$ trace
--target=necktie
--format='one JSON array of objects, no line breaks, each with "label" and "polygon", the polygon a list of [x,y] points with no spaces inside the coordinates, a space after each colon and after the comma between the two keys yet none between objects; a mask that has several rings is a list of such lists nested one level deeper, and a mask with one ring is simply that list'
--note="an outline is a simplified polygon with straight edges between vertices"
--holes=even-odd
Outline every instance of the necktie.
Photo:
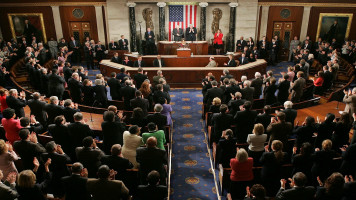
[{"label": "necktie", "polygon": [[141,61],[139,61],[139,67],[141,67]]}]

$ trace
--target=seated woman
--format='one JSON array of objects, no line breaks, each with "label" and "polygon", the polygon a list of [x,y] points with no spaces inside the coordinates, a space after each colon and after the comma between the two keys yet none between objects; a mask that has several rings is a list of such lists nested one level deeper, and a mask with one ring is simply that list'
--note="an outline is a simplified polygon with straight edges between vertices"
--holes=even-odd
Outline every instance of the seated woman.
[{"label": "seated woman", "polygon": [[123,65],[132,67],[133,64],[132,61],[129,60],[128,56],[125,56],[125,58],[122,62]]},{"label": "seated woman", "polygon": [[267,191],[267,196],[274,197],[278,191],[280,187],[280,180],[282,177],[282,165],[286,163],[287,157],[288,157],[286,152],[283,152],[283,144],[282,142],[278,140],[274,140],[272,143],[272,152],[269,152],[268,147],[268,146],[265,147],[265,151],[262,155],[260,159],[260,163],[262,164],[262,168],[261,175],[262,182]]},{"label": "seated woman", "polygon": [[316,200],[339,200],[343,199],[344,190],[344,186],[345,182],[343,175],[337,172],[336,172],[327,178],[324,184],[323,183],[322,181],[318,180],[319,184],[319,187],[317,188],[316,195]]},{"label": "seated woman", "polygon": [[264,151],[264,143],[266,142],[267,138],[267,134],[264,134],[264,126],[260,123],[254,125],[254,128],[252,132],[254,134],[249,134],[247,138],[247,143],[249,144],[248,148],[248,152],[251,157],[253,158],[254,162],[254,166],[258,166],[260,164],[259,161],[259,160],[262,155]]},{"label": "seated woman", "polygon": [[0,140],[0,169],[3,173],[3,180],[1,181],[5,181],[8,176],[11,172],[15,172],[17,175],[17,171],[14,161],[18,160],[19,157],[17,155],[13,150],[13,149],[12,145],[8,142],[5,143],[5,141],[1,139]]},{"label": "seated woman", "polygon": [[317,95],[322,95],[323,93],[323,88],[322,86],[324,82],[324,75],[323,71],[319,71],[318,73],[319,74],[315,76],[314,81],[314,94]]},{"label": "seated woman", "polygon": [[230,159],[236,156],[236,139],[233,138],[233,131],[230,129],[228,129],[222,132],[222,136],[219,141],[217,147],[216,157],[217,161],[218,164],[222,164],[223,167],[226,168],[230,167]]},{"label": "seated woman", "polygon": [[241,149],[237,148],[237,151],[236,158],[232,158],[230,162],[230,167],[231,165],[232,171],[230,177],[231,181],[230,186],[230,192],[232,199],[243,199],[245,195],[246,187],[251,185],[252,180],[254,179],[253,172],[252,167],[253,169],[253,158],[249,157],[248,158],[248,154],[245,149],[241,148]]},{"label": "seated woman", "polygon": [[215,97],[212,102],[212,104],[209,108],[209,112],[215,113],[219,113],[220,112],[221,100],[220,98],[216,97]]},{"label": "seated woman", "polygon": [[167,124],[165,125],[171,126],[173,122],[172,123],[171,113],[173,110],[172,111],[172,106],[169,104],[167,104],[167,100],[163,97],[160,97],[158,101],[159,101],[159,104],[161,104],[163,108],[163,111],[162,109],[161,114],[167,117]]},{"label": "seated woman", "polygon": [[129,123],[132,125],[136,125],[140,127],[145,127],[147,125],[147,121],[145,117],[142,109],[138,107],[133,110],[133,113],[130,119],[129,118]]}]

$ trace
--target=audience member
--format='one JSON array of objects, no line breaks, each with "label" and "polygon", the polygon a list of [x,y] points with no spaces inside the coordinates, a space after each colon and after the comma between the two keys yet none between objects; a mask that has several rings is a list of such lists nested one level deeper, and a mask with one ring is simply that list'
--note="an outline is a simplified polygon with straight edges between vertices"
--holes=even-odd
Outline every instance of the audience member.
[{"label": "audience member", "polygon": [[[16,175],[18,172],[16,167],[14,163],[15,160],[16,162],[19,158],[15,152],[14,153],[12,145],[8,142],[3,141],[5,140],[0,139],[0,174],[4,175],[1,177],[0,181],[5,181],[9,175],[13,173]],[[1,186],[1,182],[0,184]]]},{"label": "audience member", "polygon": [[9,96],[6,97],[6,103],[8,107],[14,109],[17,118],[25,117],[24,107],[25,107],[27,103],[26,99],[26,95],[24,91],[20,92],[20,96],[18,95],[18,91],[15,89],[10,89],[9,92]]},{"label": "audience member", "polygon": [[163,106],[160,104],[156,104],[154,107],[154,114],[149,114],[147,117],[147,123],[148,123],[152,122],[156,124],[158,128],[158,130],[165,130],[165,127],[167,123],[167,118],[166,116],[161,114],[162,110],[163,110]]},{"label": "audience member", "polygon": [[142,200],[165,200],[168,194],[168,190],[166,186],[158,184],[160,183],[160,173],[154,170],[147,175],[147,179],[148,185],[139,185],[138,187],[137,196]]},{"label": "audience member", "polygon": [[[103,137],[103,151],[107,154],[109,154],[111,149],[114,144],[118,144],[123,145],[123,134],[126,129],[125,128],[125,123],[120,123],[122,122],[115,121],[115,113],[111,111],[106,111],[103,116],[104,120],[101,124]],[[121,114],[120,113],[122,119],[122,112]]]},{"label": "audience member", "polygon": [[249,144],[248,148],[248,152],[251,157],[254,161],[254,166],[258,166],[259,164],[259,160],[262,155],[264,151],[264,144],[267,140],[267,134],[264,134],[264,128],[262,124],[259,123],[254,125],[254,128],[251,135],[250,133],[247,138],[247,143]]},{"label": "audience member", "polygon": [[10,108],[5,108],[7,109],[3,110],[2,115],[4,118],[2,118],[1,123],[5,131],[5,135],[6,139],[11,143],[9,144],[13,144],[15,141],[20,140],[19,133],[19,132],[22,128],[19,119],[15,119],[16,117],[15,110]]},{"label": "audience member", "polygon": [[240,109],[242,110],[237,112],[236,113],[234,117],[236,128],[236,136],[239,143],[243,143],[246,142],[247,136],[252,132],[254,124],[257,114],[257,112],[251,109],[252,106],[250,101],[246,101]]},{"label": "audience member", "polygon": [[226,168],[230,167],[230,159],[236,156],[236,138],[235,140],[233,136],[233,132],[231,129],[227,129],[222,132],[222,135],[218,143],[217,148],[216,157],[217,163],[222,164],[223,167]]},{"label": "audience member", "polygon": [[314,188],[310,186],[306,186],[307,182],[308,181],[306,176],[302,172],[298,172],[291,178],[293,179],[288,179],[291,181],[290,185],[291,189],[286,189],[286,185],[287,181],[284,179],[281,180],[281,187],[276,196],[276,200],[297,200],[301,199],[308,200],[314,200],[315,190]]},{"label": "audience member", "polygon": [[144,143],[145,144],[147,143],[147,139],[151,137],[155,137],[157,141],[157,147],[163,150],[165,150],[164,145],[166,142],[165,134],[163,130],[157,130],[157,127],[155,123],[151,122],[147,125],[149,132],[145,133],[142,134],[142,140]]},{"label": "audience member", "polygon": [[87,180],[88,172],[86,168],[84,168],[82,164],[78,162],[77,162],[72,165],[71,169],[72,175],[61,178],[61,180],[63,184],[63,188],[65,192],[65,199],[68,200],[75,200],[80,199],[85,200],[89,200],[91,199],[90,195],[87,190]]},{"label": "audience member", "polygon": [[129,130],[124,132],[123,137],[123,142],[124,144],[122,148],[122,154],[124,158],[126,158],[133,164],[134,168],[138,168],[138,163],[136,160],[136,150],[143,144],[142,139],[142,138],[140,135],[140,128],[136,125],[134,125],[130,127]]}]

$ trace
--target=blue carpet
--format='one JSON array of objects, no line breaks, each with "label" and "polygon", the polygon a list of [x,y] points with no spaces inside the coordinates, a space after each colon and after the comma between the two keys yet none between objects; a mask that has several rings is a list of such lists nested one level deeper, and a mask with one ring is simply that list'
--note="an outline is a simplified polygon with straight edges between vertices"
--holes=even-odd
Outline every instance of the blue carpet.
[{"label": "blue carpet", "polygon": [[187,200],[213,200],[217,198],[215,183],[213,174],[211,172],[211,161],[209,156],[203,124],[201,118],[202,93],[200,89],[174,89],[171,93],[173,108],[174,112],[173,116],[174,122],[172,166],[171,185],[171,199],[176,200],[182,199]]}]

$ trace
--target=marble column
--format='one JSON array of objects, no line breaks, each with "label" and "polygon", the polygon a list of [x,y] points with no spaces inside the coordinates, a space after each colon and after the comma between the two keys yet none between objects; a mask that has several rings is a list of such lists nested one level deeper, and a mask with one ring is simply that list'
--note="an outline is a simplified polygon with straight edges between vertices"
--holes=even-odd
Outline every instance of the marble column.
[{"label": "marble column", "polygon": [[[59,6],[51,6],[53,15],[54,23],[54,25],[56,33],[57,41],[62,38],[63,38],[63,32],[62,28],[61,19],[60,15]],[[49,37],[48,39],[50,39]]]},{"label": "marble column", "polygon": [[165,9],[166,3],[164,2],[158,2],[157,5],[159,8],[159,40],[161,41],[166,40],[165,35],[166,35],[165,30]]},{"label": "marble column", "polygon": [[98,40],[102,42],[102,44],[105,44],[106,42],[105,38],[104,23],[103,17],[102,6],[95,6],[95,11],[97,24],[98,34]]},{"label": "marble column", "polygon": [[137,51],[137,47],[136,28],[135,13],[135,9],[136,3],[130,2],[128,2],[127,5],[129,8],[129,15],[130,31],[130,35],[131,41],[130,46],[131,52],[135,52]]},{"label": "marble column", "polygon": [[[302,21],[300,37],[300,41],[304,41],[307,35],[307,32],[309,23],[309,19],[311,10],[311,6],[304,6],[303,18]],[[293,35],[292,37],[294,37]]]},{"label": "marble column", "polygon": [[229,3],[230,9],[230,14],[229,31],[229,36],[227,44],[227,51],[234,52],[235,31],[236,23],[236,8],[238,5],[238,3]]},{"label": "marble column", "polygon": [[[263,36],[266,36],[267,32],[268,17],[269,13],[269,6],[267,6],[263,5],[262,7],[262,11],[260,15],[261,15],[260,30],[259,36],[259,40],[261,40]],[[271,38],[266,38],[269,40],[271,40]]]},{"label": "marble column", "polygon": [[205,41],[206,39],[206,8],[208,5],[208,3],[207,2],[203,2],[199,3],[199,5],[201,7],[200,22],[200,38],[199,36],[200,41]]}]

